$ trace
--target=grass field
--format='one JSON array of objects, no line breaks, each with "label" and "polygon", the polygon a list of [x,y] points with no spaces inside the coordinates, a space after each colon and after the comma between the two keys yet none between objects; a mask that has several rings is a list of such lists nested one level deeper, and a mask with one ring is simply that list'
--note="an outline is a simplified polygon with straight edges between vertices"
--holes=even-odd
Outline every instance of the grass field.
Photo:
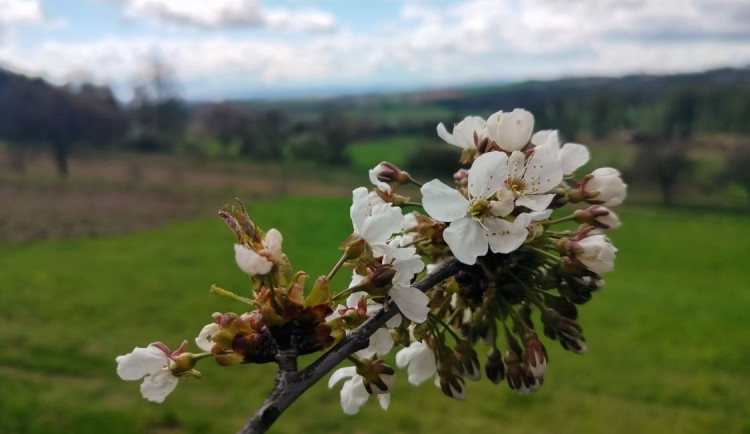
[{"label": "grass field", "polygon": [[[430,383],[414,389],[400,376],[387,414],[372,399],[356,417],[346,417],[340,411],[338,390],[329,391],[321,382],[299,400],[275,425],[273,432],[359,433],[429,432],[434,433],[482,432],[636,433],[750,433],[750,315],[750,272],[747,267],[750,248],[750,217],[627,209],[620,214],[625,225],[612,236],[620,251],[615,271],[607,277],[607,285],[581,313],[590,352],[582,357],[562,351],[556,343],[545,340],[551,358],[543,389],[524,398],[505,388],[484,382],[469,384],[467,402],[448,400]],[[199,365],[204,380],[185,379],[162,406],[141,399],[137,383],[118,380],[114,357],[158,339],[174,347],[183,339],[191,340],[213,312],[243,309],[241,305],[214,296],[207,291],[212,282],[239,292],[249,284],[233,263],[232,236],[218,219],[176,224],[154,230],[109,238],[0,245],[0,433],[177,433],[234,432],[272,388],[273,366],[238,366],[222,369],[209,360]],[[314,276],[326,272],[338,256],[335,245],[350,232],[347,200],[288,198],[250,206],[262,227],[277,227],[285,234],[285,250],[294,264]]]}]

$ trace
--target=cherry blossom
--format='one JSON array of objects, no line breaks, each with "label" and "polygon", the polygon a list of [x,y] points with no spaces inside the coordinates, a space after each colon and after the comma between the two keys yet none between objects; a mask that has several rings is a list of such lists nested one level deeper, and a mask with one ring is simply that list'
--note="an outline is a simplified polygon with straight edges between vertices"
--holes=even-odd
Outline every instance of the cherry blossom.
[{"label": "cherry blossom", "polygon": [[469,148],[475,148],[474,137],[475,133],[479,137],[483,136],[483,131],[486,125],[486,121],[482,118],[477,116],[468,116],[454,126],[452,133],[449,133],[443,123],[438,124],[437,129],[438,136],[446,142],[450,144],[464,149]]},{"label": "cherry blossom", "polygon": [[[357,414],[361,406],[365,404],[370,395],[366,389],[363,377],[358,374],[355,366],[340,368],[333,372],[328,383],[328,387],[333,388],[340,380],[345,380],[340,393],[341,401],[341,406],[345,414]],[[377,394],[380,405],[383,410],[387,410],[390,400],[390,394],[386,391],[377,390]],[[390,388],[393,386],[394,376],[380,376]]]},{"label": "cherry blossom", "polygon": [[507,206],[507,201],[493,199],[502,187],[509,174],[508,156],[501,152],[490,152],[477,157],[469,171],[468,199],[458,191],[447,186],[438,180],[431,180],[421,188],[424,210],[437,221],[450,222],[450,226],[443,232],[443,237],[457,259],[470,265],[475,263],[477,257],[485,255],[488,249],[496,253],[509,253],[521,246],[526,238],[527,232],[525,225],[501,218],[512,211],[512,206]]},{"label": "cherry blossom", "polygon": [[177,356],[184,348],[171,353],[161,344],[152,344],[145,348],[137,347],[130,353],[116,357],[117,372],[121,379],[131,381],[143,380],[140,389],[143,397],[152,402],[161,403],[177,386],[178,378],[171,373],[170,366],[173,357]]},{"label": "cherry blossom", "polygon": [[283,238],[281,232],[272,228],[268,232],[262,242],[262,249],[257,252],[242,244],[235,244],[235,259],[239,268],[246,273],[252,275],[264,275],[269,274],[275,264],[279,264],[283,261],[282,244]]}]

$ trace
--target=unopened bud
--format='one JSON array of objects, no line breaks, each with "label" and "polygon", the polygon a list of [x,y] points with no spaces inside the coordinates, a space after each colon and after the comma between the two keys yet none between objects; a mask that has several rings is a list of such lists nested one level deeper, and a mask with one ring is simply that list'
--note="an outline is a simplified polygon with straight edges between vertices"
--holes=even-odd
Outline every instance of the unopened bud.
[{"label": "unopened bud", "polygon": [[468,340],[463,340],[456,345],[454,352],[454,354],[458,363],[461,367],[467,378],[474,381],[478,381],[481,377],[481,371],[477,353]]},{"label": "unopened bud", "polygon": [[387,286],[391,284],[394,277],[397,271],[391,267],[383,266],[375,269],[372,275],[371,280],[372,284],[377,288],[382,288]]},{"label": "unopened bud", "polygon": [[496,348],[492,348],[488,354],[486,363],[485,364],[485,373],[487,377],[492,383],[496,385],[500,383],[505,377],[505,369],[500,352]]},{"label": "unopened bud", "polygon": [[463,168],[461,168],[456,172],[454,173],[453,178],[455,182],[459,185],[464,187],[468,185],[468,177],[469,173],[467,169]]},{"label": "unopened bud", "polygon": [[574,214],[576,222],[604,229],[616,229],[621,225],[619,219],[616,214],[607,208],[601,205],[593,205],[584,210],[577,210]]},{"label": "unopened bud", "polygon": [[528,371],[536,378],[542,378],[546,369],[548,359],[546,350],[545,348],[534,332],[526,332],[523,339],[525,348],[523,354],[523,358],[528,367]]},{"label": "unopened bud", "polygon": [[548,309],[542,312],[542,320],[544,327],[544,334],[550,338],[558,340],[564,349],[574,352],[578,354],[583,354],[586,350],[585,340],[582,334],[582,327],[573,319],[562,316],[553,309]]},{"label": "unopened bud", "polygon": [[532,387],[535,383],[534,377],[529,372],[523,368],[519,354],[514,351],[510,350],[507,351],[504,359],[507,369],[507,375],[506,377],[507,383],[511,389],[522,395],[528,394],[532,391]]}]

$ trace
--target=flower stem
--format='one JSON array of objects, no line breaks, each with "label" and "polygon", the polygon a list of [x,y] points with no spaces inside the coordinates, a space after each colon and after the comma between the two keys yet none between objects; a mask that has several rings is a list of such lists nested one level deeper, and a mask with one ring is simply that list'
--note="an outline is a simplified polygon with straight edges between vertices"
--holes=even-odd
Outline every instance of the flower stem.
[{"label": "flower stem", "polygon": [[345,252],[332,269],[327,276],[328,281],[330,282],[336,274],[346,261],[348,257],[348,256]]},{"label": "flower stem", "polygon": [[564,217],[548,221],[550,225],[565,222],[570,221],[575,219],[577,217],[573,214],[570,215],[565,217]]},{"label": "flower stem", "polygon": [[414,202],[408,201],[404,203],[404,206],[410,206],[419,207],[423,207],[421,203],[417,202]]},{"label": "flower stem", "polygon": [[413,178],[414,177],[409,176],[408,179],[409,182],[421,188],[424,185]]}]

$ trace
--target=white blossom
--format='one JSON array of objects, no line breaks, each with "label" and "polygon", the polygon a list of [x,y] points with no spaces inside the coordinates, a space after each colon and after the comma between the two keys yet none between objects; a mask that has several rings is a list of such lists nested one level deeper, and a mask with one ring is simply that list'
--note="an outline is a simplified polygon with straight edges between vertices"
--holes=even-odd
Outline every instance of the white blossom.
[{"label": "white blossom", "polygon": [[118,365],[117,372],[121,379],[131,381],[143,380],[140,388],[143,397],[152,402],[161,403],[177,386],[178,378],[173,375],[169,368],[171,360],[168,354],[154,344],[145,348],[137,347],[130,353],[119,356],[115,359]]},{"label": "white blossom", "polygon": [[[370,395],[367,391],[365,387],[363,378],[357,373],[355,367],[343,367],[334,371],[329,380],[328,387],[333,388],[340,380],[345,380],[340,393],[341,400],[340,403],[345,414],[357,414],[360,408],[368,399]],[[383,410],[387,410],[389,403],[390,397],[388,392],[377,394],[380,405]]]},{"label": "white blossom", "polygon": [[269,273],[275,264],[280,264],[283,260],[282,244],[283,238],[281,232],[272,228],[266,233],[264,238],[261,243],[262,249],[257,252],[249,248],[242,244],[235,244],[235,259],[239,268],[246,273],[252,275],[265,275]]},{"label": "white blossom", "polygon": [[350,216],[353,224],[354,234],[362,238],[376,252],[382,251],[387,246],[386,241],[395,233],[399,232],[403,225],[404,218],[399,208],[385,202],[374,193],[370,193],[366,188],[362,187],[353,190],[353,202],[350,208]]},{"label": "white blossom", "polygon": [[610,271],[614,268],[615,253],[617,250],[611,243],[606,236],[599,234],[595,234],[584,238],[574,244],[581,250],[576,253],[576,258],[590,270],[600,275]]},{"label": "white blossom", "polygon": [[560,165],[558,151],[548,147],[535,147],[532,154],[527,158],[525,153],[518,151],[513,152],[508,159],[508,173],[505,186],[515,198],[515,205],[525,207],[533,211],[541,211],[546,209],[554,198],[554,194],[545,194],[562,183],[563,175],[562,169]]},{"label": "white blossom", "polygon": [[531,139],[531,143],[537,147],[548,147],[557,152],[563,174],[570,175],[576,170],[584,165],[589,161],[590,155],[586,146],[574,143],[565,143],[561,148],[557,130],[542,130],[534,134]]},{"label": "white blossom", "polygon": [[483,118],[476,116],[468,116],[454,126],[452,133],[449,133],[443,123],[438,124],[437,129],[438,136],[446,142],[460,148],[475,148],[474,137],[475,132],[479,138],[483,136],[486,123]]},{"label": "white blossom", "polygon": [[[527,235],[527,228],[522,224],[500,218],[512,210],[500,200],[491,200],[499,191],[508,177],[508,156],[502,152],[490,152],[477,157],[469,171],[468,199],[458,191],[447,186],[438,180],[431,180],[421,188],[424,210],[437,221],[450,222],[450,226],[443,232],[443,237],[457,259],[466,264],[474,264],[477,257],[485,255],[489,249],[496,253],[510,253],[522,245]],[[504,193],[499,194],[504,198]]]},{"label": "white blossom", "polygon": [[424,381],[436,375],[436,362],[433,350],[425,343],[420,342],[413,342],[410,346],[404,348],[397,352],[396,357],[396,363],[399,368],[407,367],[408,381],[414,385],[419,385]]},{"label": "white blossom", "polygon": [[584,183],[585,193],[596,195],[592,198],[606,206],[616,206],[622,203],[626,196],[627,186],[623,181],[619,172],[615,168],[605,167],[594,170],[591,174],[590,178]]},{"label": "white blossom", "polygon": [[519,151],[525,147],[529,142],[532,134],[534,123],[534,118],[532,114],[525,110],[516,108],[510,113],[499,111],[490,116],[487,120],[486,125],[487,137],[496,143],[502,150],[510,152],[515,151]]}]

